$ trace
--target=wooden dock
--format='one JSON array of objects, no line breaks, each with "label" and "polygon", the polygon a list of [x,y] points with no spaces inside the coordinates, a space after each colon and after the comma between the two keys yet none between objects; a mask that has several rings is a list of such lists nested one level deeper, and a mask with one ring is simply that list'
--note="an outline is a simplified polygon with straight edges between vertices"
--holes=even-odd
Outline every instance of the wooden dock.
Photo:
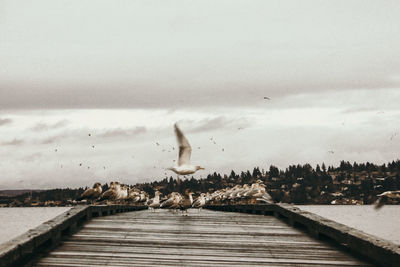
[{"label": "wooden dock", "polygon": [[349,253],[337,246],[317,239],[273,216],[267,216],[233,212],[226,212],[207,210],[190,210],[188,216],[184,216],[179,212],[174,213],[166,210],[158,210],[154,212],[148,210],[120,213],[103,217],[95,217],[85,223],[74,234],[64,237],[56,248],[47,253],[41,253],[25,266],[113,266],[117,267],[128,266],[372,266],[371,264]]}]

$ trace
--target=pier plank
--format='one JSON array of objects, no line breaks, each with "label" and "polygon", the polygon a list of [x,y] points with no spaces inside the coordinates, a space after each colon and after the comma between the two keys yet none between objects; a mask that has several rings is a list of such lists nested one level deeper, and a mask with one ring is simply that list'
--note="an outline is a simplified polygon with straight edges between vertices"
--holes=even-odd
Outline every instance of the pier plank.
[{"label": "pier plank", "polygon": [[126,266],[287,266],[371,266],[370,264],[352,256],[347,253],[319,240],[314,239],[298,229],[289,226],[273,216],[264,216],[239,213],[232,213],[204,210],[200,212],[196,210],[190,210],[187,216],[165,210],[158,210],[154,212],[146,210],[116,214],[105,217],[97,217],[88,222],[76,233],[64,239],[58,247],[43,257],[30,262],[27,266]]}]

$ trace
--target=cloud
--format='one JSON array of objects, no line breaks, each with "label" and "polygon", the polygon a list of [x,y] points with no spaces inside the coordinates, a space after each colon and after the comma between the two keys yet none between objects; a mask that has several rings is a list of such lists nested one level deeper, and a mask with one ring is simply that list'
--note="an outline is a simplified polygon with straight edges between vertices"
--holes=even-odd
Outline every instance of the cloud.
[{"label": "cloud", "polygon": [[1,117],[0,119],[0,126],[1,126],[12,123],[12,120],[8,118],[2,119]]},{"label": "cloud", "polygon": [[189,130],[189,132],[197,133],[200,132],[211,131],[227,127],[228,125],[233,123],[235,121],[232,119],[228,119],[224,116],[220,116],[215,118],[209,119],[204,119],[196,122],[191,120],[187,121],[183,120],[183,122],[191,124],[194,127]]},{"label": "cloud", "polygon": [[18,146],[23,144],[24,142],[24,140],[20,139],[18,139],[14,138],[13,140],[6,142],[2,142],[2,145],[9,146]]},{"label": "cloud", "polygon": [[117,137],[127,136],[131,136],[143,133],[147,132],[146,131],[146,127],[141,126],[130,129],[124,129],[120,128],[109,130],[97,136],[104,138]]},{"label": "cloud", "polygon": [[34,153],[24,157],[21,159],[27,162],[31,162],[36,160],[42,157],[43,156],[42,153],[36,152],[38,153]]},{"label": "cloud", "polygon": [[33,131],[37,132],[51,130],[61,128],[69,124],[69,121],[67,120],[62,120],[58,122],[53,124],[39,123],[35,124],[31,129]]},{"label": "cloud", "polygon": [[[180,3],[181,11],[171,10],[168,3],[159,4],[157,13],[142,1],[132,1],[121,7],[114,7],[111,2],[105,0],[94,10],[85,8],[85,13],[77,14],[71,10],[80,9],[81,1],[69,5],[71,12],[63,12],[54,1],[44,0],[35,4],[24,0],[19,6],[8,0],[7,11],[4,15],[8,23],[0,23],[0,31],[5,33],[6,38],[0,45],[0,57],[6,69],[0,75],[0,107],[20,109],[65,108],[163,108],[205,106],[250,106],[265,95],[274,98],[308,92],[357,89],[399,88],[400,58],[400,36],[396,27],[400,21],[399,8],[393,8],[393,4],[378,5],[373,1],[354,1],[350,4],[344,1],[340,4],[318,4],[313,1],[305,1],[296,13],[291,3],[275,5],[267,1],[253,1],[243,9],[243,1],[232,1],[228,11],[221,15],[226,9],[225,2],[205,1]],[[56,30],[65,26],[65,21],[69,21],[69,30],[63,34]],[[27,10],[34,10],[30,14],[20,13],[21,5]],[[110,16],[108,21],[97,20],[99,16]],[[15,61],[23,49],[24,56]],[[112,42],[106,37],[115,34]],[[27,68],[33,61],[36,68]],[[33,49],[25,50],[26,44]],[[108,13],[112,6],[114,13]],[[364,32],[361,26],[370,30]],[[51,14],[45,10],[55,10]],[[376,40],[387,45],[382,46]],[[55,50],[53,44],[59,44]],[[75,45],[68,45],[71,40]]]}]

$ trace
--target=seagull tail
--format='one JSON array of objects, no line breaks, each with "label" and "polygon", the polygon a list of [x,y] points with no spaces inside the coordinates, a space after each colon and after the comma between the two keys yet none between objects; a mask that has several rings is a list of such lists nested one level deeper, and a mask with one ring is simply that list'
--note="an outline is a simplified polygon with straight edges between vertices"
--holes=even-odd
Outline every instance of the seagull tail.
[{"label": "seagull tail", "polygon": [[381,199],[377,199],[379,200],[375,201],[374,205],[374,209],[377,210],[381,209],[384,205],[384,201]]}]

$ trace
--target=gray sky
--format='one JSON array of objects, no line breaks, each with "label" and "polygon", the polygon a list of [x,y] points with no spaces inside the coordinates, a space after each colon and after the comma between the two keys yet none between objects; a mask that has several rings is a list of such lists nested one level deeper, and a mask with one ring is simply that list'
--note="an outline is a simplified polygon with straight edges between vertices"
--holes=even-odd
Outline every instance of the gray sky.
[{"label": "gray sky", "polygon": [[[193,162],[207,167],[195,177],[216,171],[244,170],[258,165],[267,168],[271,163],[283,168],[290,164],[309,162],[313,164],[324,162],[337,165],[339,160],[384,162],[399,158],[400,138],[400,55],[400,6],[397,1],[154,1],[106,1],[102,0],[56,1],[52,0],[24,1],[2,1],[0,8],[0,188],[49,188],[63,186],[83,186],[98,181],[105,182],[117,178],[129,183],[164,178],[164,168],[169,167],[177,156],[175,151],[167,152],[176,145],[172,126],[177,120],[193,146]],[[217,141],[216,146],[208,140],[212,135]]]}]

